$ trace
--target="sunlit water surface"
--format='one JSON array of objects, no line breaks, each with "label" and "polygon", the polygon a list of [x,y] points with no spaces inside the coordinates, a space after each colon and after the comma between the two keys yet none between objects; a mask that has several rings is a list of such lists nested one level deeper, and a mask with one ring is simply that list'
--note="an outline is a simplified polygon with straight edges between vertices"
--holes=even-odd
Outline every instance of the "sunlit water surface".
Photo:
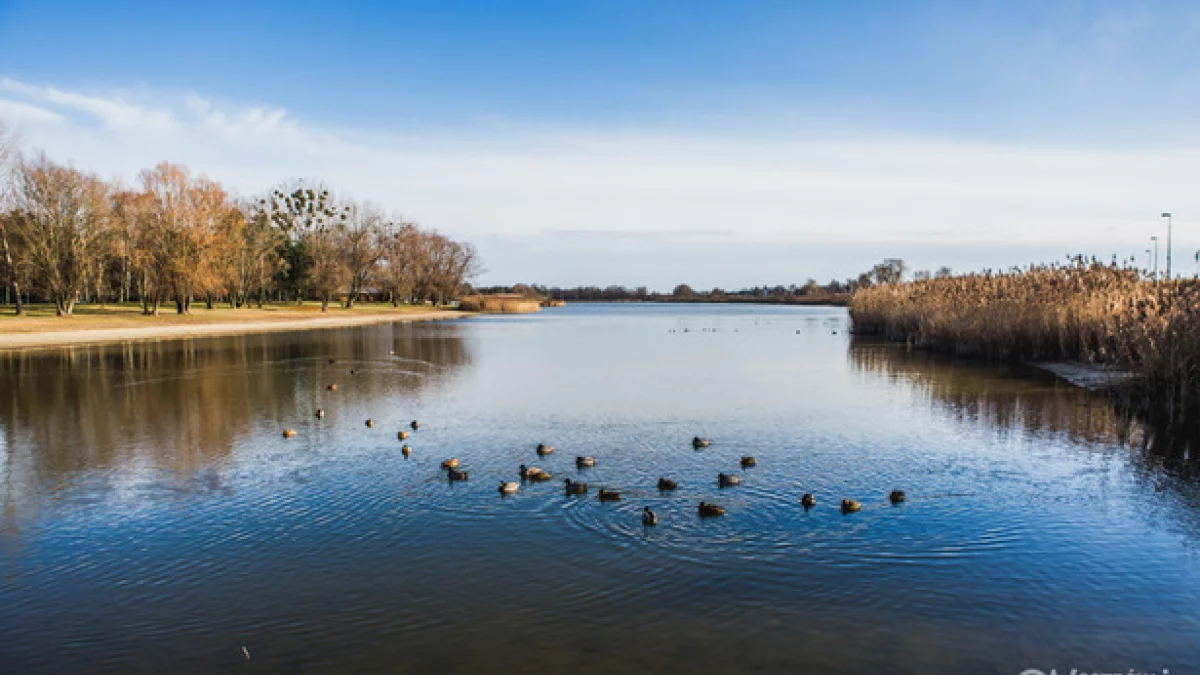
[{"label": "sunlit water surface", "polygon": [[[1200,662],[1200,497],[1192,457],[1155,453],[1099,399],[1035,374],[928,357],[896,346],[852,342],[844,309],[729,306],[577,305],[526,316],[57,350],[0,357],[0,672],[21,673],[115,672],[408,673],[441,672],[1020,672],[1026,668],[1188,672]],[[524,463],[545,467],[557,478],[502,499],[496,488]],[[437,465],[450,455],[460,458],[471,480],[449,485]],[[728,515],[702,522],[695,511],[700,499],[721,503]],[[589,497],[567,498],[558,478],[590,482]],[[602,485],[622,490],[623,502],[600,504],[593,490]],[[420,419],[406,460],[396,432]],[[645,504],[659,512],[660,525],[645,529],[638,515]],[[741,487],[717,489],[720,471],[742,474]],[[837,507],[843,496],[862,501],[862,512],[843,516]],[[660,475],[680,482],[675,494],[654,489]],[[577,454],[595,455],[596,468],[576,470]],[[547,459],[533,453],[539,441],[559,448]],[[887,503],[892,488],[908,492],[903,506]],[[741,472],[737,459],[749,453],[759,466]],[[692,450],[695,435],[712,437],[711,448]],[[809,491],[819,503],[807,513],[798,500]]]}]

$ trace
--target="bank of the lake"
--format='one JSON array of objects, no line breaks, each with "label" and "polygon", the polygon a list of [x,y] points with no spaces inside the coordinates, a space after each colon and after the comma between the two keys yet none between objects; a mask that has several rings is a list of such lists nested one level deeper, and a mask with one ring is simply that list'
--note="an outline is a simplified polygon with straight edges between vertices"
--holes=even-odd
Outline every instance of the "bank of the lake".
[{"label": "bank of the lake", "polygon": [[0,318],[0,350],[29,349],[135,341],[178,339],[229,335],[340,328],[386,323],[455,319],[470,316],[469,312],[428,307],[394,306],[387,304],[361,304],[351,309],[336,307],[322,313],[315,302],[299,305],[289,304],[266,305],[262,308],[220,309],[194,309],[190,314],[162,313],[155,316],[143,315],[136,305],[79,306],[72,316],[54,316],[52,307],[32,306],[24,317],[6,315]]}]

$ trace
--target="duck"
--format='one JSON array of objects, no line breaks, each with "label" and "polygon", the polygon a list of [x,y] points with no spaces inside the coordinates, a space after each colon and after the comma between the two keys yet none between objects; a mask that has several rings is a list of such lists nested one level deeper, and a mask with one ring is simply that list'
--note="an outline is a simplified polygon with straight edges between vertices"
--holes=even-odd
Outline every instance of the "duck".
[{"label": "duck", "polygon": [[285,429],[282,433],[283,438],[291,438],[296,437],[297,433],[295,429]]},{"label": "duck", "polygon": [[407,439],[410,435],[408,432],[404,431],[399,431],[397,435],[398,439],[402,441]]},{"label": "duck", "polygon": [[815,497],[810,493],[805,493],[801,499],[801,503],[806,510],[815,506],[816,502]]},{"label": "duck", "polygon": [[545,444],[539,444],[536,449],[537,454],[540,456],[544,456],[552,454],[555,450],[555,448],[549,445]]},{"label": "duck", "polygon": [[337,388],[337,384],[329,384],[326,388],[330,391],[336,391],[338,387]]},{"label": "duck", "polygon": [[369,428],[373,428],[375,423],[373,419],[368,419],[366,420],[365,421],[365,426]]},{"label": "duck", "polygon": [[564,480],[565,490],[566,495],[578,495],[586,493],[589,487],[588,484],[579,482],[572,481],[569,477]]},{"label": "duck", "polygon": [[699,503],[698,511],[700,516],[705,518],[710,517],[717,517],[725,514],[725,509],[717,504],[704,502],[703,501]]},{"label": "duck", "polygon": [[552,474],[544,470],[537,467],[526,467],[523,463],[520,467],[520,474],[523,479],[535,482],[542,482],[550,480],[553,478]]},{"label": "duck", "polygon": [[741,468],[746,468],[755,467],[757,463],[755,458],[752,456],[743,456],[740,461]]},{"label": "duck", "polygon": [[668,479],[664,477],[660,477],[657,484],[658,491],[671,491],[677,489],[678,485],[676,481]]},{"label": "duck", "polygon": [[740,477],[734,475],[719,473],[717,478],[718,486],[723,488],[726,487],[736,486],[740,484]]},{"label": "duck", "polygon": [[694,449],[697,449],[709,447],[711,444],[711,440],[703,438],[697,436],[692,439],[692,444]]},{"label": "duck", "polygon": [[406,444],[402,447],[401,451],[404,457],[407,458],[409,457],[412,451],[411,447]]},{"label": "duck", "polygon": [[861,503],[857,501],[848,499],[843,499],[841,503],[841,509],[843,513],[858,512],[861,508]]},{"label": "duck", "polygon": [[419,421],[415,420],[413,420],[410,425],[410,426],[413,431],[417,431],[419,428]]},{"label": "duck", "polygon": [[590,456],[578,456],[576,459],[576,464],[578,468],[594,467],[596,463],[595,458]]},{"label": "duck", "polygon": [[642,523],[646,526],[654,526],[658,524],[658,516],[649,506],[645,506],[642,515]]},{"label": "duck", "polygon": [[449,468],[447,471],[447,476],[450,482],[461,481],[468,481],[468,472],[454,468]]},{"label": "duck", "polygon": [[599,498],[601,502],[619,501],[622,497],[618,491],[601,488],[599,491]]},{"label": "duck", "polygon": [[324,418],[326,414],[324,410],[325,409],[317,409],[315,412],[315,417],[318,419],[322,419]]},{"label": "duck", "polygon": [[892,504],[898,504],[904,502],[906,499],[906,495],[904,491],[900,490],[892,490],[889,496],[889,499]]},{"label": "duck", "polygon": [[499,492],[503,495],[514,494],[518,492],[520,488],[520,484],[515,481],[501,481],[499,485]]},{"label": "duck", "polygon": [[456,458],[450,458],[441,462],[441,468],[446,469],[454,469],[458,468],[459,464],[459,460]]}]

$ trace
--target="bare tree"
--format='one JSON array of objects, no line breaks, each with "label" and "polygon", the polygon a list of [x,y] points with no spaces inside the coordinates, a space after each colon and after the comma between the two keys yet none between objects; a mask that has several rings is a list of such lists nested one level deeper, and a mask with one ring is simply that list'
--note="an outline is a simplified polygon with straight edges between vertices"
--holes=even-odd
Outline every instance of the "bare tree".
[{"label": "bare tree", "polygon": [[267,209],[263,205],[246,202],[241,205],[244,222],[236,251],[233,286],[230,292],[233,305],[243,307],[248,306],[250,297],[255,296],[261,309],[266,290],[272,279],[280,272],[286,269],[287,263],[281,251],[285,238],[283,234],[274,224]]},{"label": "bare tree", "polygon": [[362,292],[373,280],[383,254],[382,237],[385,219],[382,210],[374,205],[367,203],[360,206],[351,206],[345,226],[340,230],[342,250],[348,284],[346,307],[351,308]]},{"label": "bare tree", "polygon": [[382,257],[380,276],[383,286],[389,294],[393,305],[397,305],[402,301],[407,302],[411,301],[416,290],[419,265],[418,258],[420,251],[420,233],[415,223],[402,222],[398,226],[390,223],[381,238]]},{"label": "bare tree", "polygon": [[346,212],[336,205],[334,197],[322,182],[299,179],[286,182],[260,201],[260,205],[267,210],[273,223],[283,233],[286,242],[287,278],[281,280],[298,302],[302,301],[305,293],[313,287],[316,274],[327,280],[332,276],[331,260],[322,260],[322,269],[318,272],[312,250],[313,237],[323,237],[331,231],[337,223],[345,221]]},{"label": "bare tree", "polygon": [[24,246],[28,252],[30,265],[40,287],[54,301],[57,315],[69,315],[92,275],[95,265],[100,264],[104,231],[109,221],[108,187],[93,175],[68,167],[57,165],[42,153],[32,158],[18,160],[14,181],[14,203]]},{"label": "bare tree", "polygon": [[24,308],[21,296],[21,272],[17,263],[18,256],[14,254],[15,241],[18,236],[17,232],[20,222],[12,208],[13,196],[12,170],[18,147],[18,140],[15,132],[11,131],[3,119],[0,119],[0,253],[4,267],[7,289],[11,291],[15,299],[15,313],[19,316],[24,315]]},{"label": "bare tree", "polygon": [[222,266],[230,260],[229,247],[235,244],[223,235],[222,228],[239,217],[222,187],[204,176],[192,177],[187,167],[163,162],[154,168],[141,172],[144,189],[151,199],[151,236],[145,239],[157,248],[151,257],[158,278],[175,300],[177,313],[188,313],[195,294],[204,294],[211,299],[211,293],[222,286]]}]

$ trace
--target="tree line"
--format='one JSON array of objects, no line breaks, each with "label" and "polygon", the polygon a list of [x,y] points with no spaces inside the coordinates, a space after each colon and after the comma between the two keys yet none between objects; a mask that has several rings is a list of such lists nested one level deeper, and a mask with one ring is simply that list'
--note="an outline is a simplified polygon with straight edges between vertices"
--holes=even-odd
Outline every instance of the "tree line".
[{"label": "tree line", "polygon": [[399,303],[445,303],[455,298],[482,269],[474,245],[454,239],[400,217],[387,215],[379,206],[338,196],[320,181],[292,179],[257,197],[240,197],[180,164],[163,162],[140,173],[135,186],[104,180],[93,173],[53,161],[44,152],[23,153],[0,119],[0,271],[6,300],[22,315],[27,300],[53,302],[58,315],[70,315],[78,302],[139,302],[145,314],[157,314],[162,303],[171,303],[179,314],[188,313],[197,300],[211,308],[222,302],[234,308],[274,301],[320,300],[323,312],[334,301],[349,307],[366,297]]},{"label": "tree line", "polygon": [[[568,301],[657,301],[690,300],[719,302],[726,301],[764,301],[779,302],[798,301],[845,296],[863,288],[900,281],[910,269],[900,258],[888,258],[857,276],[841,280],[833,279],[823,285],[811,277],[802,284],[746,287],[732,291],[717,287],[710,289],[697,289],[685,283],[676,285],[670,292],[651,291],[645,285],[631,288],[623,285],[562,287],[523,283],[510,286],[494,286],[476,289],[484,293],[506,293]],[[915,279],[952,276],[951,268],[943,267],[935,272],[923,270],[912,273]]]}]

